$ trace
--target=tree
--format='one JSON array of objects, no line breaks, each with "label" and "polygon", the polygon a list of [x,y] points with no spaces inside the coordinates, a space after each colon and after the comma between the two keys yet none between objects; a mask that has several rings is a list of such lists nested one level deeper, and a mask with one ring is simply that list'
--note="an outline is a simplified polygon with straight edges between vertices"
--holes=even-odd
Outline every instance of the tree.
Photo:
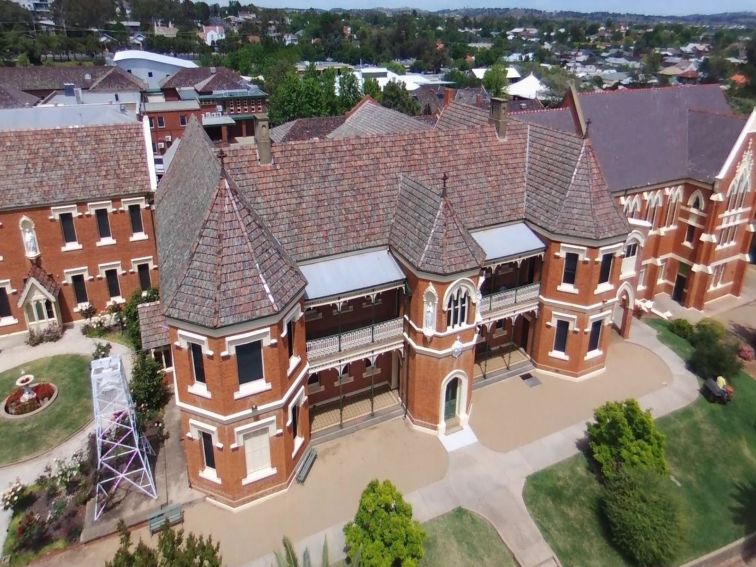
[{"label": "tree", "polygon": [[680,500],[674,492],[675,488],[669,480],[652,470],[633,468],[625,468],[618,475],[608,482],[603,495],[603,509],[609,525],[612,543],[635,563],[641,566],[656,567],[671,564],[680,550],[684,535],[684,519]]},{"label": "tree", "polygon": [[642,410],[636,400],[631,399],[623,402],[609,402],[595,410],[594,417],[595,421],[587,426],[589,445],[593,459],[599,464],[604,479],[611,479],[626,466],[649,469],[662,474],[668,471],[665,452],[665,436],[658,430],[650,413]]},{"label": "tree", "polygon": [[348,523],[344,528],[348,556],[353,562],[358,556],[363,567],[381,567],[399,565],[406,567],[415,567],[424,554],[423,544],[425,533],[419,523],[412,519],[412,508],[390,481],[372,480],[362,494],[354,521]]},{"label": "tree", "polygon": [[271,123],[275,125],[281,124],[299,116],[302,111],[302,84],[295,72],[289,72],[277,86],[275,90],[271,95],[269,99],[269,111]]},{"label": "tree", "polygon": [[111,561],[106,562],[106,567],[219,567],[223,565],[219,550],[219,544],[213,544],[212,537],[205,540],[203,535],[198,537],[191,533],[184,537],[184,530],[163,529],[160,533],[157,548],[152,548],[140,541],[132,550],[131,535],[122,519],[117,526],[120,536],[120,545]]},{"label": "tree", "polygon": [[396,81],[389,81],[385,86],[382,93],[380,102],[385,107],[390,108],[409,115],[414,116],[420,114],[420,106],[418,102],[411,97],[404,84]]},{"label": "tree", "polygon": [[494,97],[501,96],[502,90],[506,87],[507,83],[506,77],[507,73],[506,69],[501,64],[496,64],[489,68],[485,73],[483,79],[483,85],[490,94]]},{"label": "tree", "polygon": [[365,95],[371,96],[374,100],[379,101],[381,100],[382,94],[380,87],[376,79],[372,78],[368,78],[363,81],[363,91]]},{"label": "tree", "polygon": [[55,21],[62,23],[69,27],[75,26],[82,28],[100,27],[109,20],[115,18],[115,2],[112,0],[54,0],[52,10]]},{"label": "tree", "polygon": [[164,382],[164,377],[159,364],[154,358],[142,350],[134,355],[132,375],[130,383],[130,392],[139,416],[141,425],[152,418],[166,406],[170,395],[167,387]]},{"label": "tree", "polygon": [[690,339],[695,348],[689,362],[690,369],[703,379],[715,378],[719,376],[730,378],[739,372],[742,366],[737,354],[737,346],[718,337],[710,330],[701,330],[697,327]]},{"label": "tree", "polygon": [[123,329],[124,334],[135,350],[141,350],[142,346],[138,309],[138,304],[153,302],[159,300],[159,294],[157,289],[151,289],[144,293],[137,291],[134,292],[126,303],[122,312]]},{"label": "tree", "polygon": [[338,98],[340,113],[346,112],[355,106],[362,97],[358,82],[354,74],[350,71],[345,71],[339,78],[339,93]]}]

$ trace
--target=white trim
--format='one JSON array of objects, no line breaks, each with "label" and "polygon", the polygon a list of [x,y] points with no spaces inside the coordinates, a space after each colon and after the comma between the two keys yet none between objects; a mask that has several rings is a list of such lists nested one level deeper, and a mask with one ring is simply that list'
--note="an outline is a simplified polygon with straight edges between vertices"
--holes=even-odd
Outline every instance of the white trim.
[{"label": "white trim", "polygon": [[717,180],[722,180],[727,174],[739,152],[741,147],[747,138],[749,133],[756,132],[756,108],[751,113],[744,127],[741,131],[735,143],[730,151],[726,160],[716,177]]},{"label": "white trim", "polygon": [[557,257],[564,258],[568,252],[577,254],[580,261],[582,261],[586,259],[588,249],[584,246],[574,245],[573,244],[561,243],[559,251],[555,254]]},{"label": "white trim", "polygon": [[605,293],[614,289],[614,285],[609,281],[603,283],[601,283],[595,288],[594,293],[595,294],[600,294]]},{"label": "white trim", "polygon": [[187,386],[187,391],[192,394],[209,399],[213,398],[207,387],[206,383],[195,381],[193,383]]},{"label": "white trim", "polygon": [[565,361],[569,361],[570,359],[568,355],[564,352],[553,350],[551,350],[548,354],[548,356],[554,358],[559,359]]},{"label": "white trim", "polygon": [[572,284],[561,283],[556,287],[557,291],[573,294],[578,294],[579,290]]},{"label": "white trim", "polygon": [[83,216],[79,213],[77,204],[71,204],[73,205],[53,206],[51,208],[51,213],[49,218],[52,220],[59,220],[60,214],[71,213],[73,218]]},{"label": "white trim", "polygon": [[262,342],[262,347],[266,347],[276,343],[270,339],[270,329],[266,328],[257,330],[230,336],[226,338],[226,350],[225,350],[219,354],[223,357],[227,357],[236,354],[236,347],[240,345],[247,344],[254,342]]},{"label": "white trim", "polygon": [[199,472],[198,475],[202,478],[209,481],[213,482],[217,484],[222,484],[222,480],[218,477],[216,469],[207,467],[203,467]]},{"label": "white trim", "polygon": [[234,437],[235,441],[229,448],[233,450],[243,447],[243,438],[245,435],[260,429],[267,428],[269,437],[273,437],[282,432],[277,428],[276,421],[276,416],[274,415],[263,419],[234,428]]},{"label": "white trim", "polygon": [[453,379],[459,379],[460,385],[457,391],[457,410],[456,414],[462,427],[466,426],[469,420],[469,413],[467,412],[468,398],[468,377],[466,373],[459,369],[451,371],[442,381],[440,391],[440,408],[438,427],[439,436],[446,434],[446,422],[444,418],[445,402],[445,394],[447,386]]},{"label": "white trim", "polygon": [[268,391],[272,389],[272,384],[268,382],[263,377],[252,381],[240,384],[238,389],[232,394],[235,400],[241,399],[253,395]]},{"label": "white trim", "polygon": [[106,209],[108,213],[113,213],[115,209],[114,208],[111,199],[106,201],[102,201],[92,202],[87,203],[87,216],[93,215],[96,210],[101,209]]},{"label": "white trim", "polygon": [[120,260],[119,261],[111,262],[98,264],[98,279],[105,278],[105,272],[108,270],[115,269],[119,273],[116,275],[122,275],[121,264]]},{"label": "white trim", "polygon": [[550,320],[547,324],[548,327],[556,327],[556,321],[559,320],[567,321],[569,324],[569,331],[577,331],[577,316],[572,314],[560,313],[561,312],[552,311],[552,316]]},{"label": "white trim", "polygon": [[557,306],[573,308],[582,312],[586,312],[616,302],[616,298],[612,298],[600,301],[602,302],[589,305],[581,305],[547,298],[543,296],[539,296],[540,301],[549,306]]},{"label": "white trim", "polygon": [[[0,288],[4,288],[8,297],[9,308],[11,303],[10,299],[10,295],[16,292],[16,290],[12,288],[10,279],[6,279],[4,280],[0,280]],[[17,319],[11,315],[6,317],[0,317],[0,327],[13,325],[18,323]]]},{"label": "white trim", "polygon": [[213,351],[209,349],[209,344],[208,337],[195,333],[181,329],[178,329],[177,334],[177,340],[174,344],[178,347],[184,349],[188,349],[188,343],[194,343],[202,346],[203,354],[210,357],[214,355]]},{"label": "white trim", "polygon": [[145,209],[149,208],[146,202],[145,197],[134,197],[130,198],[121,198],[121,206],[120,210],[127,213],[129,206],[137,204],[140,205],[140,209]]},{"label": "white trim", "polygon": [[133,258],[131,260],[131,266],[130,273],[136,273],[138,269],[138,265],[147,264],[150,270],[154,269],[154,261],[152,255],[147,257]]},{"label": "white trim", "polygon": [[[417,352],[439,358],[445,357],[452,354],[455,349],[453,345],[445,349],[434,349],[416,344],[406,333],[403,333],[405,341]],[[465,343],[461,343],[462,352],[474,348],[477,343],[477,333],[474,339]],[[364,359],[364,356],[359,357]]]},{"label": "white trim", "polygon": [[241,483],[245,486],[254,482],[273,476],[277,474],[277,468],[273,467],[269,467],[247,475],[242,479]]}]

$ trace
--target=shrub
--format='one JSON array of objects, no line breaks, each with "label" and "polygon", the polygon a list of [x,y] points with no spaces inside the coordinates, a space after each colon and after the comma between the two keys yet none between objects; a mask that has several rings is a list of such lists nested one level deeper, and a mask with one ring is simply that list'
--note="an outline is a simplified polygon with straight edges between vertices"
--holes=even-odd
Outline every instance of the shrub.
[{"label": "shrub", "polygon": [[134,357],[132,376],[130,384],[131,395],[139,417],[142,424],[164,408],[169,398],[169,392],[159,365],[151,356],[143,352],[139,352]]},{"label": "shrub", "polygon": [[97,314],[97,310],[95,306],[90,304],[80,310],[80,315],[88,321],[90,322]]},{"label": "shrub", "polygon": [[688,340],[695,347],[704,342],[712,343],[720,341],[725,337],[726,329],[722,324],[715,320],[709,318],[705,318],[698,322],[694,327],[694,331]]},{"label": "shrub", "polygon": [[626,467],[608,483],[604,491],[603,502],[604,512],[609,525],[612,542],[623,554],[637,564],[643,566],[661,566],[670,564],[675,558],[681,547],[684,535],[683,513],[680,501],[666,479],[655,471]]},{"label": "shrub", "polygon": [[46,535],[47,529],[46,524],[38,514],[28,511],[24,515],[21,519],[16,529],[15,549],[19,551],[24,549],[29,550],[34,549],[42,543]]},{"label": "shrub", "polygon": [[81,327],[81,331],[83,335],[91,338],[102,337],[107,333],[107,329],[105,325],[103,320],[100,319],[92,323],[86,323]]},{"label": "shrub", "polygon": [[587,430],[592,457],[600,467],[601,473],[606,480],[616,475],[625,466],[650,469],[659,473],[666,473],[668,469],[665,453],[665,436],[657,430],[656,425],[650,413],[642,410],[636,400],[629,399],[623,402],[609,402],[598,408],[594,414],[595,423],[588,423]]},{"label": "shrub", "polygon": [[28,336],[25,343],[31,346],[35,346],[47,342],[55,342],[62,337],[62,328],[56,323],[46,327],[40,331],[36,331],[31,328],[28,332]]},{"label": "shrub", "polygon": [[417,566],[424,553],[423,544],[425,533],[419,523],[412,519],[412,508],[390,481],[372,480],[362,494],[355,519],[344,526],[348,556],[353,562],[358,556],[363,567],[380,567],[398,565],[409,567]]},{"label": "shrub", "polygon": [[159,294],[157,289],[149,289],[143,296],[141,291],[134,292],[123,307],[122,315],[124,330],[124,334],[136,351],[142,349],[138,310],[138,304],[153,302],[159,300]]},{"label": "shrub", "polygon": [[688,341],[694,332],[694,328],[692,324],[685,319],[677,318],[669,322],[668,328],[671,332],[680,337]]},{"label": "shrub", "polygon": [[21,483],[20,479],[16,479],[16,481],[9,486],[2,494],[0,498],[2,502],[2,509],[15,511],[25,499],[27,492],[27,487]]},{"label": "shrub", "polygon": [[742,344],[738,351],[738,356],[743,360],[748,361],[752,361],[756,357],[756,353],[753,347],[746,344]]},{"label": "shrub", "polygon": [[112,345],[108,342],[104,343],[96,342],[92,357],[93,360],[109,357],[112,349]]},{"label": "shrub", "polygon": [[731,377],[741,370],[742,364],[737,356],[737,347],[733,344],[724,342],[720,339],[716,339],[708,338],[702,341],[697,332],[696,334],[699,338],[689,361],[689,365],[692,371],[704,379],[713,378],[721,375],[727,377]]}]

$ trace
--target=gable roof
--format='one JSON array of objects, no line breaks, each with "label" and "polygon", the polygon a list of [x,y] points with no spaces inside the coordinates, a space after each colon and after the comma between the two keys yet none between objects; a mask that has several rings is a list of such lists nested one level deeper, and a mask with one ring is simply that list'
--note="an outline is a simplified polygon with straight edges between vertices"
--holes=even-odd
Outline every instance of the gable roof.
[{"label": "gable roof", "polygon": [[[745,118],[733,115],[719,85],[692,85],[653,89],[630,89],[592,93],[579,93],[579,98],[595,152],[606,178],[609,190],[615,192],[633,188],[664,183],[689,177],[705,182],[711,182],[726,158],[745,122]],[[512,114],[515,119],[544,125],[564,131],[576,131],[570,108]]]},{"label": "gable roof", "polygon": [[462,128],[467,128],[487,125],[489,121],[489,111],[479,107],[460,102],[455,101],[445,107],[439,116],[436,125],[436,129],[443,130],[456,130]]},{"label": "gable roof", "polygon": [[142,349],[147,350],[164,346],[171,344],[168,329],[162,306],[160,301],[138,304],[138,312]]},{"label": "gable roof", "polygon": [[[188,169],[190,175],[203,175],[200,192],[208,198],[200,201],[191,218],[183,209],[181,237],[190,242],[174,252],[171,246],[177,241],[170,231],[176,212],[158,213],[158,238],[161,261],[164,255],[176,255],[171,274],[161,278],[166,316],[194,323],[207,328],[218,328],[279,313],[305,289],[306,281],[292,260],[272,235],[262,220],[248,205],[226,173],[208,138],[195,118],[185,134],[175,160]],[[171,183],[160,201],[163,210],[169,209],[183,187]],[[211,159],[187,165],[186,156],[191,154]]]},{"label": "gable roof", "polygon": [[25,280],[25,284],[17,303],[18,307],[22,307],[31,291],[32,287],[37,287],[49,299],[55,301],[60,290],[60,284],[49,274],[37,264],[32,264]]},{"label": "gable roof", "polygon": [[89,89],[94,86],[102,90],[118,91],[123,90],[143,90],[144,86],[138,79],[130,75],[119,68],[110,66],[66,67],[31,66],[29,67],[0,67],[0,81],[21,91],[44,91],[63,90],[66,83],[74,84],[78,88]]},{"label": "gable roof", "polygon": [[470,235],[456,214],[446,195],[446,189],[432,189],[416,182],[407,176],[402,176],[396,215],[392,223],[389,241],[390,246],[411,263],[415,268],[430,273],[446,275],[480,267],[485,259],[485,253]]},{"label": "gable roof", "polygon": [[301,118],[290,121],[275,127],[270,130],[270,136],[273,141],[277,143],[282,143],[294,141],[301,141],[315,139],[324,138],[339,126],[346,120],[346,116],[325,117],[317,117]]},{"label": "gable roof", "polygon": [[224,67],[198,67],[194,68],[183,68],[164,80],[160,87],[164,89],[193,87],[199,92],[212,92],[218,90],[238,90],[247,88],[247,82],[242,79],[241,75],[235,71]]},{"label": "gable roof", "polygon": [[[151,191],[146,146],[142,124],[133,120],[126,123],[62,128],[0,131],[0,193],[0,209],[51,205],[58,203],[69,203],[120,196],[143,194]],[[86,164],[86,175],[82,175],[82,164]]]},{"label": "gable roof", "polygon": [[26,93],[8,84],[0,82],[0,108],[16,108],[33,106],[39,102],[39,98],[35,96]]}]

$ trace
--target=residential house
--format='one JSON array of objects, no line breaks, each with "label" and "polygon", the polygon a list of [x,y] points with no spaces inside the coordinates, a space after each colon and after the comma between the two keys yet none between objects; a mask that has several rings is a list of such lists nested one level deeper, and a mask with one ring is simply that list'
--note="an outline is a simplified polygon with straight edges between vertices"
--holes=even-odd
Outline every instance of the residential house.
[{"label": "residential house", "polygon": [[197,35],[206,45],[211,46],[217,42],[225,39],[226,35],[223,25],[218,24],[214,25],[203,25],[202,28]]}]

